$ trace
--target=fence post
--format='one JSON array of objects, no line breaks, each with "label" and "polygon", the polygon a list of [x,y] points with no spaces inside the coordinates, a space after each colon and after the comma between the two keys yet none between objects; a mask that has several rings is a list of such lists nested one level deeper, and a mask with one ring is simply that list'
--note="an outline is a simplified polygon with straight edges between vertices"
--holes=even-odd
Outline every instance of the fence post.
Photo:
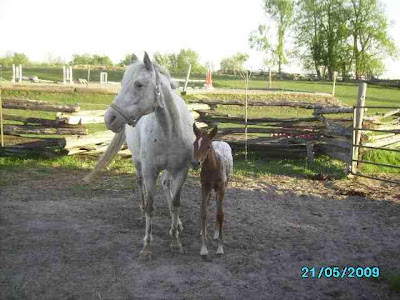
[{"label": "fence post", "polygon": [[271,73],[271,68],[269,68],[269,89],[273,88],[272,87],[272,81],[271,77],[272,71]]},{"label": "fence post", "polygon": [[1,139],[1,147],[4,147],[4,143],[3,130],[3,121],[2,104],[2,99],[1,95],[2,91],[0,88],[0,129],[1,133],[0,131]]},{"label": "fence post", "polygon": [[73,84],[73,77],[72,66],[70,66],[69,69],[69,74],[70,78],[69,76],[70,84]]},{"label": "fence post", "polygon": [[19,82],[21,82],[22,84],[22,79],[23,81],[22,76],[22,66],[20,63],[19,68]]},{"label": "fence post", "polygon": [[363,123],[365,101],[367,85],[366,83],[360,83],[359,87],[357,103],[354,108],[353,117],[353,136],[352,140],[353,144],[352,149],[351,170],[351,174],[357,174],[357,164],[356,160],[358,160],[359,154],[359,145],[360,145],[362,130],[358,130],[362,128],[362,121]]},{"label": "fence post", "polygon": [[16,79],[16,73],[15,64],[12,64],[12,81],[11,79],[12,83],[15,83]]},{"label": "fence post", "polygon": [[332,97],[334,97],[335,93],[335,87],[336,83],[337,73],[335,70],[333,73],[333,84],[332,93]]},{"label": "fence post", "polygon": [[191,65],[189,62],[189,67],[188,69],[186,78],[182,93],[182,95],[185,95],[187,91],[187,86],[188,84],[191,71]]}]

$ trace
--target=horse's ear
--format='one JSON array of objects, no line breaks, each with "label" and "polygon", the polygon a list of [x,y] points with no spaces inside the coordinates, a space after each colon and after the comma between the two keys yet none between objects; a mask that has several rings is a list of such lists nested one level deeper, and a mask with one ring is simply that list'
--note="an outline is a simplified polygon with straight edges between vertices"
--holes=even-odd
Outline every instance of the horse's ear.
[{"label": "horse's ear", "polygon": [[201,136],[201,131],[196,125],[194,121],[193,126],[193,131],[197,138]]},{"label": "horse's ear", "polygon": [[132,52],[131,59],[130,63],[133,63],[138,60],[138,57],[133,53]]},{"label": "horse's ear", "polygon": [[211,140],[215,137],[218,131],[218,128],[216,127],[214,127],[210,133],[208,135]]},{"label": "horse's ear", "polygon": [[153,70],[153,64],[150,59],[147,53],[148,52],[145,52],[144,59],[143,59],[146,69],[150,71]]}]

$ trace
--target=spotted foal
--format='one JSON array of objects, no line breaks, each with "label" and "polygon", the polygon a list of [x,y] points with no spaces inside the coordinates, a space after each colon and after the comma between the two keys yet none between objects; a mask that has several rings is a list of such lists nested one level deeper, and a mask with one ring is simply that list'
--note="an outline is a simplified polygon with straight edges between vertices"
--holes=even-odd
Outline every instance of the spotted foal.
[{"label": "spotted foal", "polygon": [[201,166],[201,181],[202,191],[201,214],[201,235],[202,245],[200,255],[208,255],[208,250],[206,245],[207,233],[207,207],[209,204],[212,190],[216,191],[217,207],[217,212],[214,239],[218,239],[218,243],[217,254],[223,254],[222,229],[222,225],[224,220],[223,203],[226,188],[231,174],[233,170],[233,161],[231,148],[226,142],[218,141],[211,141],[217,133],[217,128],[215,128],[209,133],[200,130],[193,123],[193,130],[196,136],[194,144],[194,158]]}]

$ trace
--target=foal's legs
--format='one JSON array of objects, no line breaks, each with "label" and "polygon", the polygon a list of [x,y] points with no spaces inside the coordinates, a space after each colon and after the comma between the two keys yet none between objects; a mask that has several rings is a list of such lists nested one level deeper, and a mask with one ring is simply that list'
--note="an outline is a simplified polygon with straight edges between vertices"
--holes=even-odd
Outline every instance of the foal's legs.
[{"label": "foal's legs", "polygon": [[225,193],[225,185],[221,185],[217,192],[217,206],[216,225],[215,230],[214,239],[218,239],[218,243],[217,254],[224,254],[223,250],[222,231],[222,227],[224,219],[223,204],[224,197]]},{"label": "foal's legs", "polygon": [[155,192],[156,180],[158,176],[158,172],[146,172],[146,170],[143,170],[143,178],[144,190],[145,206],[144,208],[145,212],[146,224],[145,235],[143,240],[145,245],[140,253],[140,259],[145,260],[149,260],[151,257],[151,249],[150,245],[152,240],[152,218],[154,213],[153,200]]},{"label": "foal's legs", "polygon": [[200,212],[201,234],[201,239],[202,243],[201,250],[200,254],[206,256],[204,255],[208,255],[208,250],[206,245],[207,235],[207,213],[208,205],[211,193],[211,187],[206,185],[202,185],[202,199]]},{"label": "foal's legs", "polygon": [[172,184],[171,188],[172,194],[171,192],[172,197],[171,214],[172,219],[171,226],[170,235],[172,239],[170,244],[171,250],[176,250],[179,252],[183,252],[182,246],[179,240],[179,236],[178,225],[180,221],[179,217],[180,209],[180,197],[182,186],[187,176],[188,168],[184,168],[175,173],[176,174],[172,173]]},{"label": "foal's legs", "polygon": [[[173,198],[172,191],[172,177],[170,173],[166,170],[164,170],[161,181],[161,185],[163,189],[164,194],[167,200],[168,206],[170,211],[171,219],[172,220],[173,215],[172,196]],[[179,217],[178,218],[178,230],[182,233],[183,229],[182,223]]]}]

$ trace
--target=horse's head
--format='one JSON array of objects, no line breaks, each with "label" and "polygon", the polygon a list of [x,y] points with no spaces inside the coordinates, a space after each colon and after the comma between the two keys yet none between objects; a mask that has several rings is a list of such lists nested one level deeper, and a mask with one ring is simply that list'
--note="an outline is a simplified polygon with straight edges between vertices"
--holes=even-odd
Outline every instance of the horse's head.
[{"label": "horse's head", "polygon": [[110,106],[105,115],[105,122],[108,128],[114,132],[118,132],[122,130],[123,126],[127,124],[135,126],[141,117],[154,111],[157,106],[162,106],[161,101],[161,81],[160,74],[151,61],[147,53],[145,53],[143,62],[139,61],[136,56],[132,55],[132,59],[131,64],[125,72],[123,77],[121,90]]},{"label": "horse's head", "polygon": [[203,131],[198,128],[197,127],[195,123],[193,123],[193,131],[196,137],[196,139],[193,145],[194,145],[194,158],[198,166],[200,166],[204,161],[207,157],[209,153],[212,146],[212,140],[215,136],[216,135],[218,130],[215,126],[210,133]]}]

